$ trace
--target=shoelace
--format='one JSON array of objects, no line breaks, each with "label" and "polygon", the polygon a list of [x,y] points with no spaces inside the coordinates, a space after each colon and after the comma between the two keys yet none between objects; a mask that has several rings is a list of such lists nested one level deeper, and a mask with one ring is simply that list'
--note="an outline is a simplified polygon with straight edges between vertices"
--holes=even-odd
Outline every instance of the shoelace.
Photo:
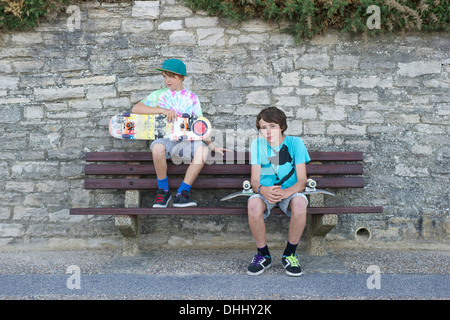
[{"label": "shoelace", "polygon": [[155,203],[156,202],[163,202],[164,198],[164,195],[162,194],[158,194],[156,197]]},{"label": "shoelace", "polygon": [[285,258],[291,263],[289,264],[293,267],[298,267],[299,265],[299,263],[297,257],[293,255],[291,255]]},{"label": "shoelace", "polygon": [[256,253],[252,261],[253,266],[254,265],[259,265],[262,260],[266,258],[264,256],[256,255]]}]

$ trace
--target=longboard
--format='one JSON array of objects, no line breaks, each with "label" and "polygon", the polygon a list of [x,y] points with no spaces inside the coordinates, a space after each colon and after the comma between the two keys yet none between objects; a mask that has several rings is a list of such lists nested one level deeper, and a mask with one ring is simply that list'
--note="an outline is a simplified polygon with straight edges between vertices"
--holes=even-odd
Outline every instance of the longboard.
[{"label": "longboard", "polygon": [[[255,194],[251,188],[251,183],[247,180],[243,182],[243,190],[239,192],[233,193],[229,195],[222,198],[221,201],[224,201],[232,199],[236,197],[243,196],[251,196]],[[322,189],[316,189],[317,184],[315,180],[311,179],[308,179],[307,182],[305,190],[302,193],[306,195],[313,194],[324,194],[334,196],[336,195],[332,193]]]},{"label": "longboard", "polygon": [[203,140],[210,136],[212,128],[210,121],[206,118],[188,114],[183,114],[171,123],[167,122],[166,117],[161,114],[142,114],[124,113],[113,116],[109,123],[109,131],[112,136],[119,139],[152,140],[163,138],[175,141],[187,140],[188,141]]}]

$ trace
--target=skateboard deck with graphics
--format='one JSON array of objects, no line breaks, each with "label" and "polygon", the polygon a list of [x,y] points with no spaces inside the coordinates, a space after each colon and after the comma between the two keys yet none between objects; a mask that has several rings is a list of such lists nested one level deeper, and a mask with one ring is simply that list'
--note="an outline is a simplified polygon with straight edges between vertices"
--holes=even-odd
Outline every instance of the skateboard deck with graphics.
[{"label": "skateboard deck with graphics", "polygon": [[[255,194],[251,188],[251,183],[247,180],[243,182],[243,190],[239,192],[233,193],[229,195],[222,198],[221,201],[225,201],[240,196],[251,196]],[[320,189],[316,189],[316,185],[317,185],[316,181],[312,179],[308,179],[307,182],[305,190],[302,193],[306,195],[313,194],[324,194],[328,195],[335,196],[334,194],[325,190]]]},{"label": "skateboard deck with graphics", "polygon": [[204,117],[187,114],[183,114],[177,117],[177,120],[171,123],[167,122],[166,117],[160,114],[143,114],[123,113],[112,117],[109,124],[109,131],[112,136],[119,139],[152,140],[163,138],[178,141],[184,140],[188,141],[203,140],[210,136],[212,127],[210,121]]}]

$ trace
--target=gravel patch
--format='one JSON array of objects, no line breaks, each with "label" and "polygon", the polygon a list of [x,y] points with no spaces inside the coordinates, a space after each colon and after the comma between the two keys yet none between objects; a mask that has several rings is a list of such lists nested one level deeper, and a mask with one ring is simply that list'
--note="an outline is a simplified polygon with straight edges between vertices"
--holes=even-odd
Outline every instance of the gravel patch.
[{"label": "gravel patch", "polygon": [[394,250],[390,251],[364,250],[339,250],[333,252],[333,255],[349,268],[351,273],[366,273],[368,265],[377,265],[380,269],[381,273],[390,274],[450,274],[450,251],[428,251],[420,250],[400,251]]},{"label": "gravel patch", "polygon": [[83,273],[89,274],[98,272],[102,265],[111,260],[116,254],[115,250],[79,250],[75,251],[0,251],[0,274],[65,274],[69,265],[75,265],[79,266]]},{"label": "gravel patch", "polygon": [[[202,274],[245,274],[246,267],[251,261],[253,254],[252,250],[164,250],[148,250],[135,257],[124,257],[116,250],[41,251],[0,251],[0,274],[65,274],[69,266],[74,265],[78,266],[83,274],[110,273],[121,273],[175,275]],[[377,265],[384,274],[450,274],[450,251],[435,251],[413,250],[408,251],[352,250],[336,250],[324,257],[307,256],[305,252],[299,252],[299,258],[305,273],[367,273],[367,268],[372,265]],[[272,267],[265,272],[270,275],[277,275],[284,274],[281,264],[282,250],[271,250],[272,258]]]}]

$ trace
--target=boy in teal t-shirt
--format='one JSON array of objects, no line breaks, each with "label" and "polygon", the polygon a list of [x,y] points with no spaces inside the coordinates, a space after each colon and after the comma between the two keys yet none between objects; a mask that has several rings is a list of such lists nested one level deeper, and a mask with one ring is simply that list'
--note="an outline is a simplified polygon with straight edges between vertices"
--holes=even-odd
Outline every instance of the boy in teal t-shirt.
[{"label": "boy in teal t-shirt", "polygon": [[[173,203],[173,207],[180,207],[197,206],[196,202],[190,198],[190,193],[191,187],[204,165],[208,151],[207,146],[212,151],[222,154],[228,149],[215,147],[211,140],[197,141],[193,142],[189,141],[173,141],[166,139],[157,139],[149,146],[152,153],[157,179],[158,190],[153,207],[166,208],[172,198],[169,189],[169,182],[167,174],[167,159],[173,157],[177,157],[191,161],[186,172],[184,179],[177,191],[176,197]],[[135,105],[132,109],[132,113],[143,114],[164,114],[169,122],[173,121],[184,113],[200,116],[203,116],[200,102],[198,96],[194,93],[183,88],[183,82],[186,76],[186,66],[181,60],[175,59],[169,59],[164,62],[162,68],[156,69],[162,72],[166,88],[160,89],[153,92]]]},{"label": "boy in teal t-shirt", "polygon": [[308,201],[305,195],[301,193],[305,188],[307,179],[306,174],[306,165],[311,159],[301,138],[283,135],[287,127],[286,117],[284,112],[274,107],[270,107],[260,112],[256,122],[257,128],[262,136],[251,143],[251,184],[255,194],[248,199],[248,215],[249,225],[257,246],[257,252],[247,270],[248,275],[258,275],[271,265],[271,258],[266,240],[265,220],[270,214],[270,210],[277,206],[290,218],[289,235],[287,245],[282,257],[282,264],[289,276],[301,276],[302,270],[295,252],[306,223],[306,209]]},{"label": "boy in teal t-shirt", "polygon": [[267,187],[277,185],[284,189],[291,187],[298,182],[297,176],[295,173],[295,164],[302,163],[308,163],[310,160],[307,150],[300,137],[286,136],[281,145],[272,147],[264,138],[255,139],[252,143],[251,148],[251,164],[261,166],[261,173],[260,184]]}]

